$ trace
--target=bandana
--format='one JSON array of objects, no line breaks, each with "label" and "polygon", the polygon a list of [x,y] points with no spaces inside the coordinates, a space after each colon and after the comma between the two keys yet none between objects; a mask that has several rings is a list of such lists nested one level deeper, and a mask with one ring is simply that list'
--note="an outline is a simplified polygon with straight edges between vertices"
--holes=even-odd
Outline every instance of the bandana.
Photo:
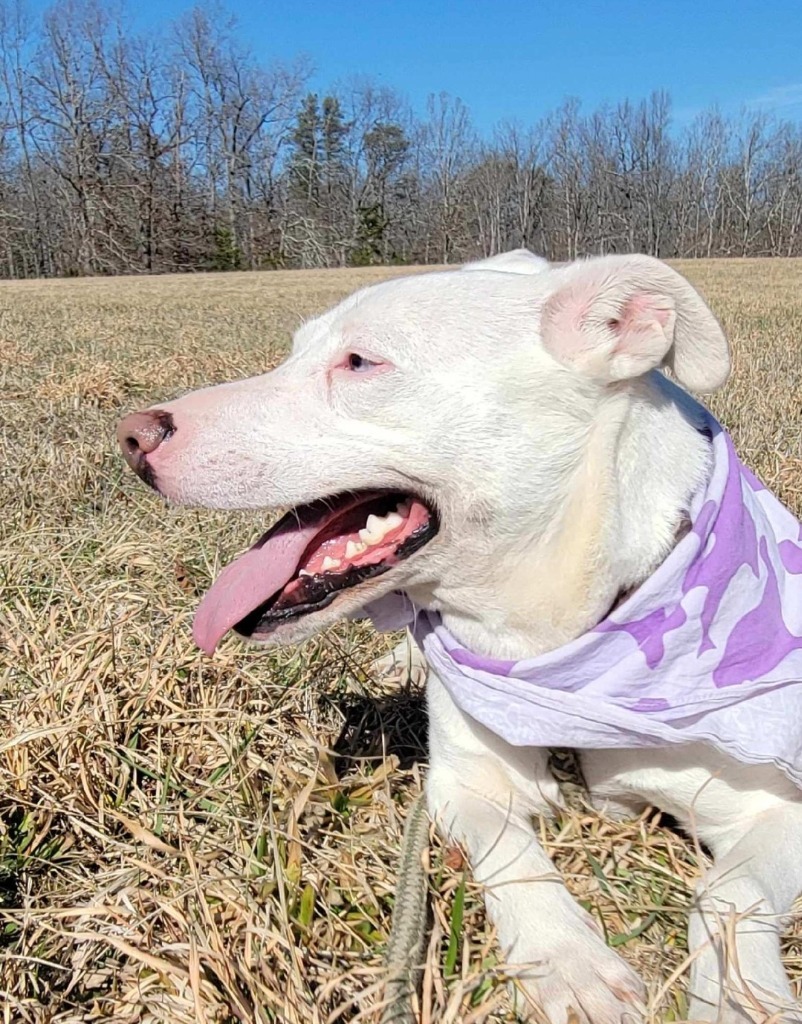
[{"label": "bandana", "polygon": [[594,628],[558,649],[525,661],[500,660],[473,654],[446,630],[438,613],[416,609],[404,595],[394,594],[365,608],[379,630],[409,626],[434,671],[463,711],[512,745],[585,749],[659,747],[703,741],[746,763],[775,765],[802,788],[802,526],[738,458],[729,435],[708,413],[707,429],[712,439],[713,461],[708,481],[690,500],[691,528],[652,575]]}]

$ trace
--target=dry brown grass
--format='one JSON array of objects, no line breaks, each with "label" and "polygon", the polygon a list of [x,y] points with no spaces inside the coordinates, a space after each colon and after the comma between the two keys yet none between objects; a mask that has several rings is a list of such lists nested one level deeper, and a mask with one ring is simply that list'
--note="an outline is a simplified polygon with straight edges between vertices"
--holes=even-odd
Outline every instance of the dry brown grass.
[{"label": "dry brown grass", "polygon": [[[420,696],[371,679],[368,665],[389,643],[362,626],[346,626],[297,650],[261,654],[229,640],[212,661],[198,654],[188,630],[196,600],[220,565],[264,526],[251,516],[167,509],[126,471],[111,439],[118,413],[193,386],[263,371],[277,362],[299,320],[389,270],[3,284],[0,288],[1,529],[0,542],[0,700],[0,1004],[12,1022],[268,1022],[377,1021],[382,959],[392,907],[403,815],[426,772]],[[575,893],[603,923],[606,935],[647,977],[656,1021],[682,1017],[684,974],[666,993],[663,983],[684,964],[687,909],[697,869],[695,850],[652,813],[629,825],[614,825],[582,809],[542,827],[543,839]],[[802,263],[746,261],[687,264],[683,270],[702,286],[736,346],[736,378],[715,405],[750,462],[798,513],[802,511],[800,340],[802,336]],[[458,856],[433,840],[429,864],[433,924],[422,997],[425,1022],[509,1020],[495,946]],[[786,964],[797,977],[802,973],[802,930],[785,941]]]}]

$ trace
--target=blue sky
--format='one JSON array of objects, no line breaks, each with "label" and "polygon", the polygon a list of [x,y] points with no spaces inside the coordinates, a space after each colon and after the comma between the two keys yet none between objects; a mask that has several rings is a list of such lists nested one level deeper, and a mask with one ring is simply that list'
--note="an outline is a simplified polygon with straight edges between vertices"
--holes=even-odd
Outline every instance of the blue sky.
[{"label": "blue sky", "polygon": [[[756,106],[802,120],[802,0],[609,0],[602,2],[584,0],[377,0],[230,0],[223,5],[237,16],[243,37],[260,57],[289,57],[306,52],[316,68],[314,86],[321,89],[350,74],[363,73],[398,89],[421,111],[429,93],[445,90],[468,104],[478,127],[484,131],[503,118],[532,122],[570,96],[577,96],[587,108],[606,100],[643,97],[656,88],[670,90],[677,122],[681,123],[715,102],[727,113],[737,113],[742,106]],[[192,6],[191,0],[121,0],[139,23],[162,23]]]}]

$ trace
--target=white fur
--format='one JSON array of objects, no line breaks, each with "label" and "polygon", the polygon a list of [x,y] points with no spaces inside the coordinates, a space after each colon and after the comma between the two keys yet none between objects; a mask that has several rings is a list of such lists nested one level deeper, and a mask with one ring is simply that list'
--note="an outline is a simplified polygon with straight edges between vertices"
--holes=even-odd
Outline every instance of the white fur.
[{"label": "white fur", "polygon": [[[706,472],[710,447],[692,425],[700,407],[654,370],[666,361],[689,387],[713,389],[724,381],[729,364],[726,342],[706,305],[685,281],[663,264],[645,257],[606,257],[555,269],[521,251],[455,271],[399,279],[364,290],[298,331],[290,358],[272,374],[188,395],[169,405],[176,432],[149,457],[161,491],[174,500],[218,507],[273,507],[301,503],[348,489],[390,487],[417,492],[441,509],[442,527],[437,539],[391,573],[340,596],[332,606],[276,633],[277,642],[295,642],[391,589],[405,589],[420,606],[440,610],[450,631],[470,648],[487,655],[532,658],[589,629],[608,611],[617,594],[640,583],[671,550],[688,497]],[[802,884],[802,805],[800,792],[777,771],[745,766],[699,746],[656,751],[586,751],[581,758],[593,801],[613,814],[629,813],[651,802],[669,811],[714,852],[714,867],[701,882],[689,932],[694,949],[691,1018],[728,1024],[760,1018],[756,1006],[784,1021],[801,1021],[780,963],[777,932]],[[431,765],[427,782],[430,811],[448,834],[465,845],[509,962],[518,966],[520,989],[552,1024],[639,1021],[640,982],[568,895],[538,843],[530,820],[560,801],[542,750],[513,748],[463,715],[431,672],[428,681]],[[338,368],[351,350],[388,366],[363,376]],[[735,947],[722,954],[722,928],[735,935]]]},{"label": "white fur", "polygon": [[509,273],[536,274],[548,269],[550,265],[547,260],[534,254],[529,250],[521,248],[467,264],[462,269],[463,271],[490,270]]}]

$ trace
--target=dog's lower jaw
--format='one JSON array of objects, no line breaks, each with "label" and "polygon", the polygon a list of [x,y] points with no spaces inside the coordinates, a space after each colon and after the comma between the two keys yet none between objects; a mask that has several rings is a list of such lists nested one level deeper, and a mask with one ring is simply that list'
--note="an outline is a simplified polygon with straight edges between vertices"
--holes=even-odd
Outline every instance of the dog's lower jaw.
[{"label": "dog's lower jaw", "polygon": [[407,580],[416,568],[405,563],[392,571],[337,594],[331,604],[319,610],[308,612],[295,618],[290,617],[264,630],[258,629],[247,635],[239,633],[240,638],[254,645],[264,647],[284,647],[302,643],[344,621],[368,620],[370,605],[397,592],[405,592]]},{"label": "dog's lower jaw", "polygon": [[252,645],[260,647],[287,647],[302,643],[340,623],[345,619],[359,619],[365,616],[362,603],[344,595],[338,598],[329,606],[318,611],[313,611],[296,618],[292,618],[278,622],[269,629],[257,629],[249,634],[240,633],[235,629],[235,633],[239,638]]}]

